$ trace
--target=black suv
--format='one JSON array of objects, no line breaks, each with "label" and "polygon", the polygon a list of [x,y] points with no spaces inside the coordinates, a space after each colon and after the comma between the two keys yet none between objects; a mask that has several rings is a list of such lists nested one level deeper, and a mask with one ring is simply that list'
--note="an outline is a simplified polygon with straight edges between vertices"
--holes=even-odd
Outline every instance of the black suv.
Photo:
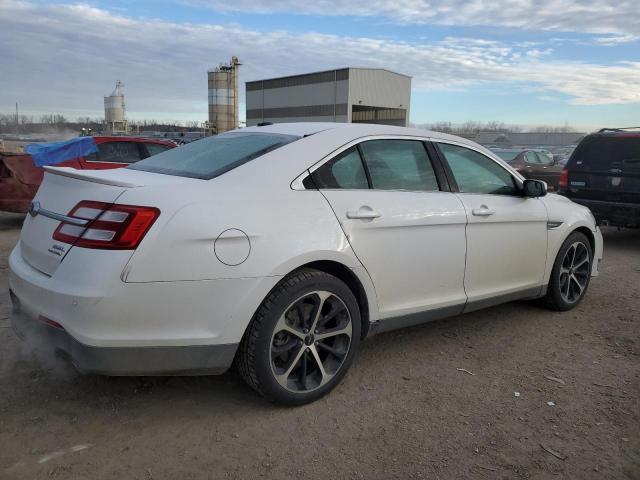
[{"label": "black suv", "polygon": [[587,206],[592,211],[598,223],[624,227],[640,227],[640,128],[603,129],[595,133],[587,135],[579,144],[571,156],[560,176],[558,192],[575,202]]}]

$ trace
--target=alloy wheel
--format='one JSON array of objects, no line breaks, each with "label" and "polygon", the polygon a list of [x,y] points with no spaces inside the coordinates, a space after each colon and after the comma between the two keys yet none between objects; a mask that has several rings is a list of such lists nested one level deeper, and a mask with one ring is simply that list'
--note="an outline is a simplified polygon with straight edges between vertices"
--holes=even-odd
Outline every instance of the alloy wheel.
[{"label": "alloy wheel", "polygon": [[587,285],[590,274],[590,260],[589,251],[586,246],[581,242],[575,242],[567,249],[560,268],[559,277],[559,283],[560,293],[564,301],[568,303],[575,303],[580,299]]},{"label": "alloy wheel", "polygon": [[317,389],[329,382],[340,370],[349,352],[353,329],[351,316],[343,300],[333,293],[326,291],[314,291],[299,298],[289,305],[275,326],[271,340],[270,349],[271,368],[278,383],[287,390],[298,393],[306,393]]}]

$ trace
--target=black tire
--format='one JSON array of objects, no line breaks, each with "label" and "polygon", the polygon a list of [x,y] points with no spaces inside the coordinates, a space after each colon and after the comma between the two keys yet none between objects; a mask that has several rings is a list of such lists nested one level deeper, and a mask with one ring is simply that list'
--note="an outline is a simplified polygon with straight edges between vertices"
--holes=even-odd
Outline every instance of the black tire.
[{"label": "black tire", "polygon": [[[593,252],[588,238],[582,233],[577,231],[570,234],[562,245],[558,253],[552,270],[547,292],[543,300],[544,304],[550,309],[560,311],[567,311],[572,309],[578,305],[582,300],[587,291],[590,281],[593,258]],[[575,245],[580,245],[577,251],[582,252],[586,252],[587,260],[583,265],[580,270],[575,270],[584,284],[583,288],[578,292],[579,284],[570,279],[571,275],[566,272],[567,260],[567,253],[574,248]],[[573,295],[568,294],[570,288]],[[574,270],[570,270],[573,274]],[[566,282],[569,282],[568,287]]]},{"label": "black tire", "polygon": [[[284,278],[270,293],[256,312],[240,344],[236,357],[236,366],[243,379],[256,391],[272,402],[289,405],[302,405],[316,400],[329,392],[341,381],[351,364],[360,343],[361,319],[357,300],[347,285],[339,279],[322,271],[310,269],[302,269]],[[320,308],[317,325],[321,324],[323,308],[331,309],[324,318],[333,318],[328,323],[335,322],[335,331],[341,330],[348,324],[347,311],[351,322],[350,340],[347,334],[321,340],[316,342],[311,332],[303,339],[297,336],[300,332],[296,323],[296,335],[282,329],[283,322],[300,319],[303,325],[315,316],[315,308]],[[284,353],[286,366],[292,365],[291,373],[284,367],[285,373],[276,378],[276,363],[283,359],[272,349],[281,349],[290,344],[295,345]],[[320,343],[334,341],[330,348],[335,349],[336,338],[340,338],[340,347],[347,350],[338,352],[341,357],[326,352]],[[307,390],[307,370],[315,366],[314,374],[318,385]],[[335,369],[331,376],[325,374],[330,370],[319,366],[317,359]],[[304,378],[289,380],[290,376],[300,377],[304,360]],[[326,300],[322,300],[319,291],[322,295],[331,294]],[[286,375],[287,386],[280,384]],[[308,304],[302,302],[312,302],[311,310],[307,309]],[[302,310],[297,310],[296,305],[302,305]],[[306,314],[301,312],[309,311],[308,319]],[[331,330],[326,330],[326,334],[330,334]],[[325,378],[331,378],[323,384]],[[317,306],[312,305],[317,300]],[[333,313],[340,310],[339,314]]]}]

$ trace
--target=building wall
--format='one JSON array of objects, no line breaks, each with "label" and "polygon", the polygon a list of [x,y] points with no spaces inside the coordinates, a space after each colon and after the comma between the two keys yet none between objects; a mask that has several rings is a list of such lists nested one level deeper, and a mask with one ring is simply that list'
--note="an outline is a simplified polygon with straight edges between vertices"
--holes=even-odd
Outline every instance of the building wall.
[{"label": "building wall", "polygon": [[276,123],[309,121],[340,122],[352,122],[352,110],[351,103],[354,99],[362,105],[368,105],[390,109],[406,109],[407,113],[401,123],[392,123],[405,125],[408,118],[408,111],[411,81],[410,77],[379,69],[341,69],[272,79],[247,82],[246,95],[246,115],[247,125],[251,126],[263,121]]},{"label": "building wall", "polygon": [[[349,103],[352,105],[360,105],[377,107],[406,109],[406,121],[410,116],[411,77],[399,74],[385,70],[357,68],[358,69],[350,69],[349,78]],[[350,110],[349,117],[349,121],[352,121]]]},{"label": "building wall", "polygon": [[275,122],[328,121],[346,121],[348,89],[347,70],[343,69],[254,82],[247,82],[246,96],[247,122],[248,126],[264,121]]}]

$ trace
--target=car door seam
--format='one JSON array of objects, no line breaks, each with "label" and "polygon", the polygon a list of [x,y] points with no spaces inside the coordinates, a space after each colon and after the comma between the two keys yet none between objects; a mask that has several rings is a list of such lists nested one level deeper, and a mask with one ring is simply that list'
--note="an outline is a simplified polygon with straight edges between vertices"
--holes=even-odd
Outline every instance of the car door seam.
[{"label": "car door seam", "polygon": [[359,257],[352,244],[352,242],[335,210],[328,199],[320,189],[316,190],[320,193],[327,203],[329,207],[334,214],[342,232],[346,239],[355,257],[363,268],[367,274],[370,280],[374,290],[376,296],[375,300],[379,310],[378,296],[376,290],[376,286],[370,273],[363,261]]}]

